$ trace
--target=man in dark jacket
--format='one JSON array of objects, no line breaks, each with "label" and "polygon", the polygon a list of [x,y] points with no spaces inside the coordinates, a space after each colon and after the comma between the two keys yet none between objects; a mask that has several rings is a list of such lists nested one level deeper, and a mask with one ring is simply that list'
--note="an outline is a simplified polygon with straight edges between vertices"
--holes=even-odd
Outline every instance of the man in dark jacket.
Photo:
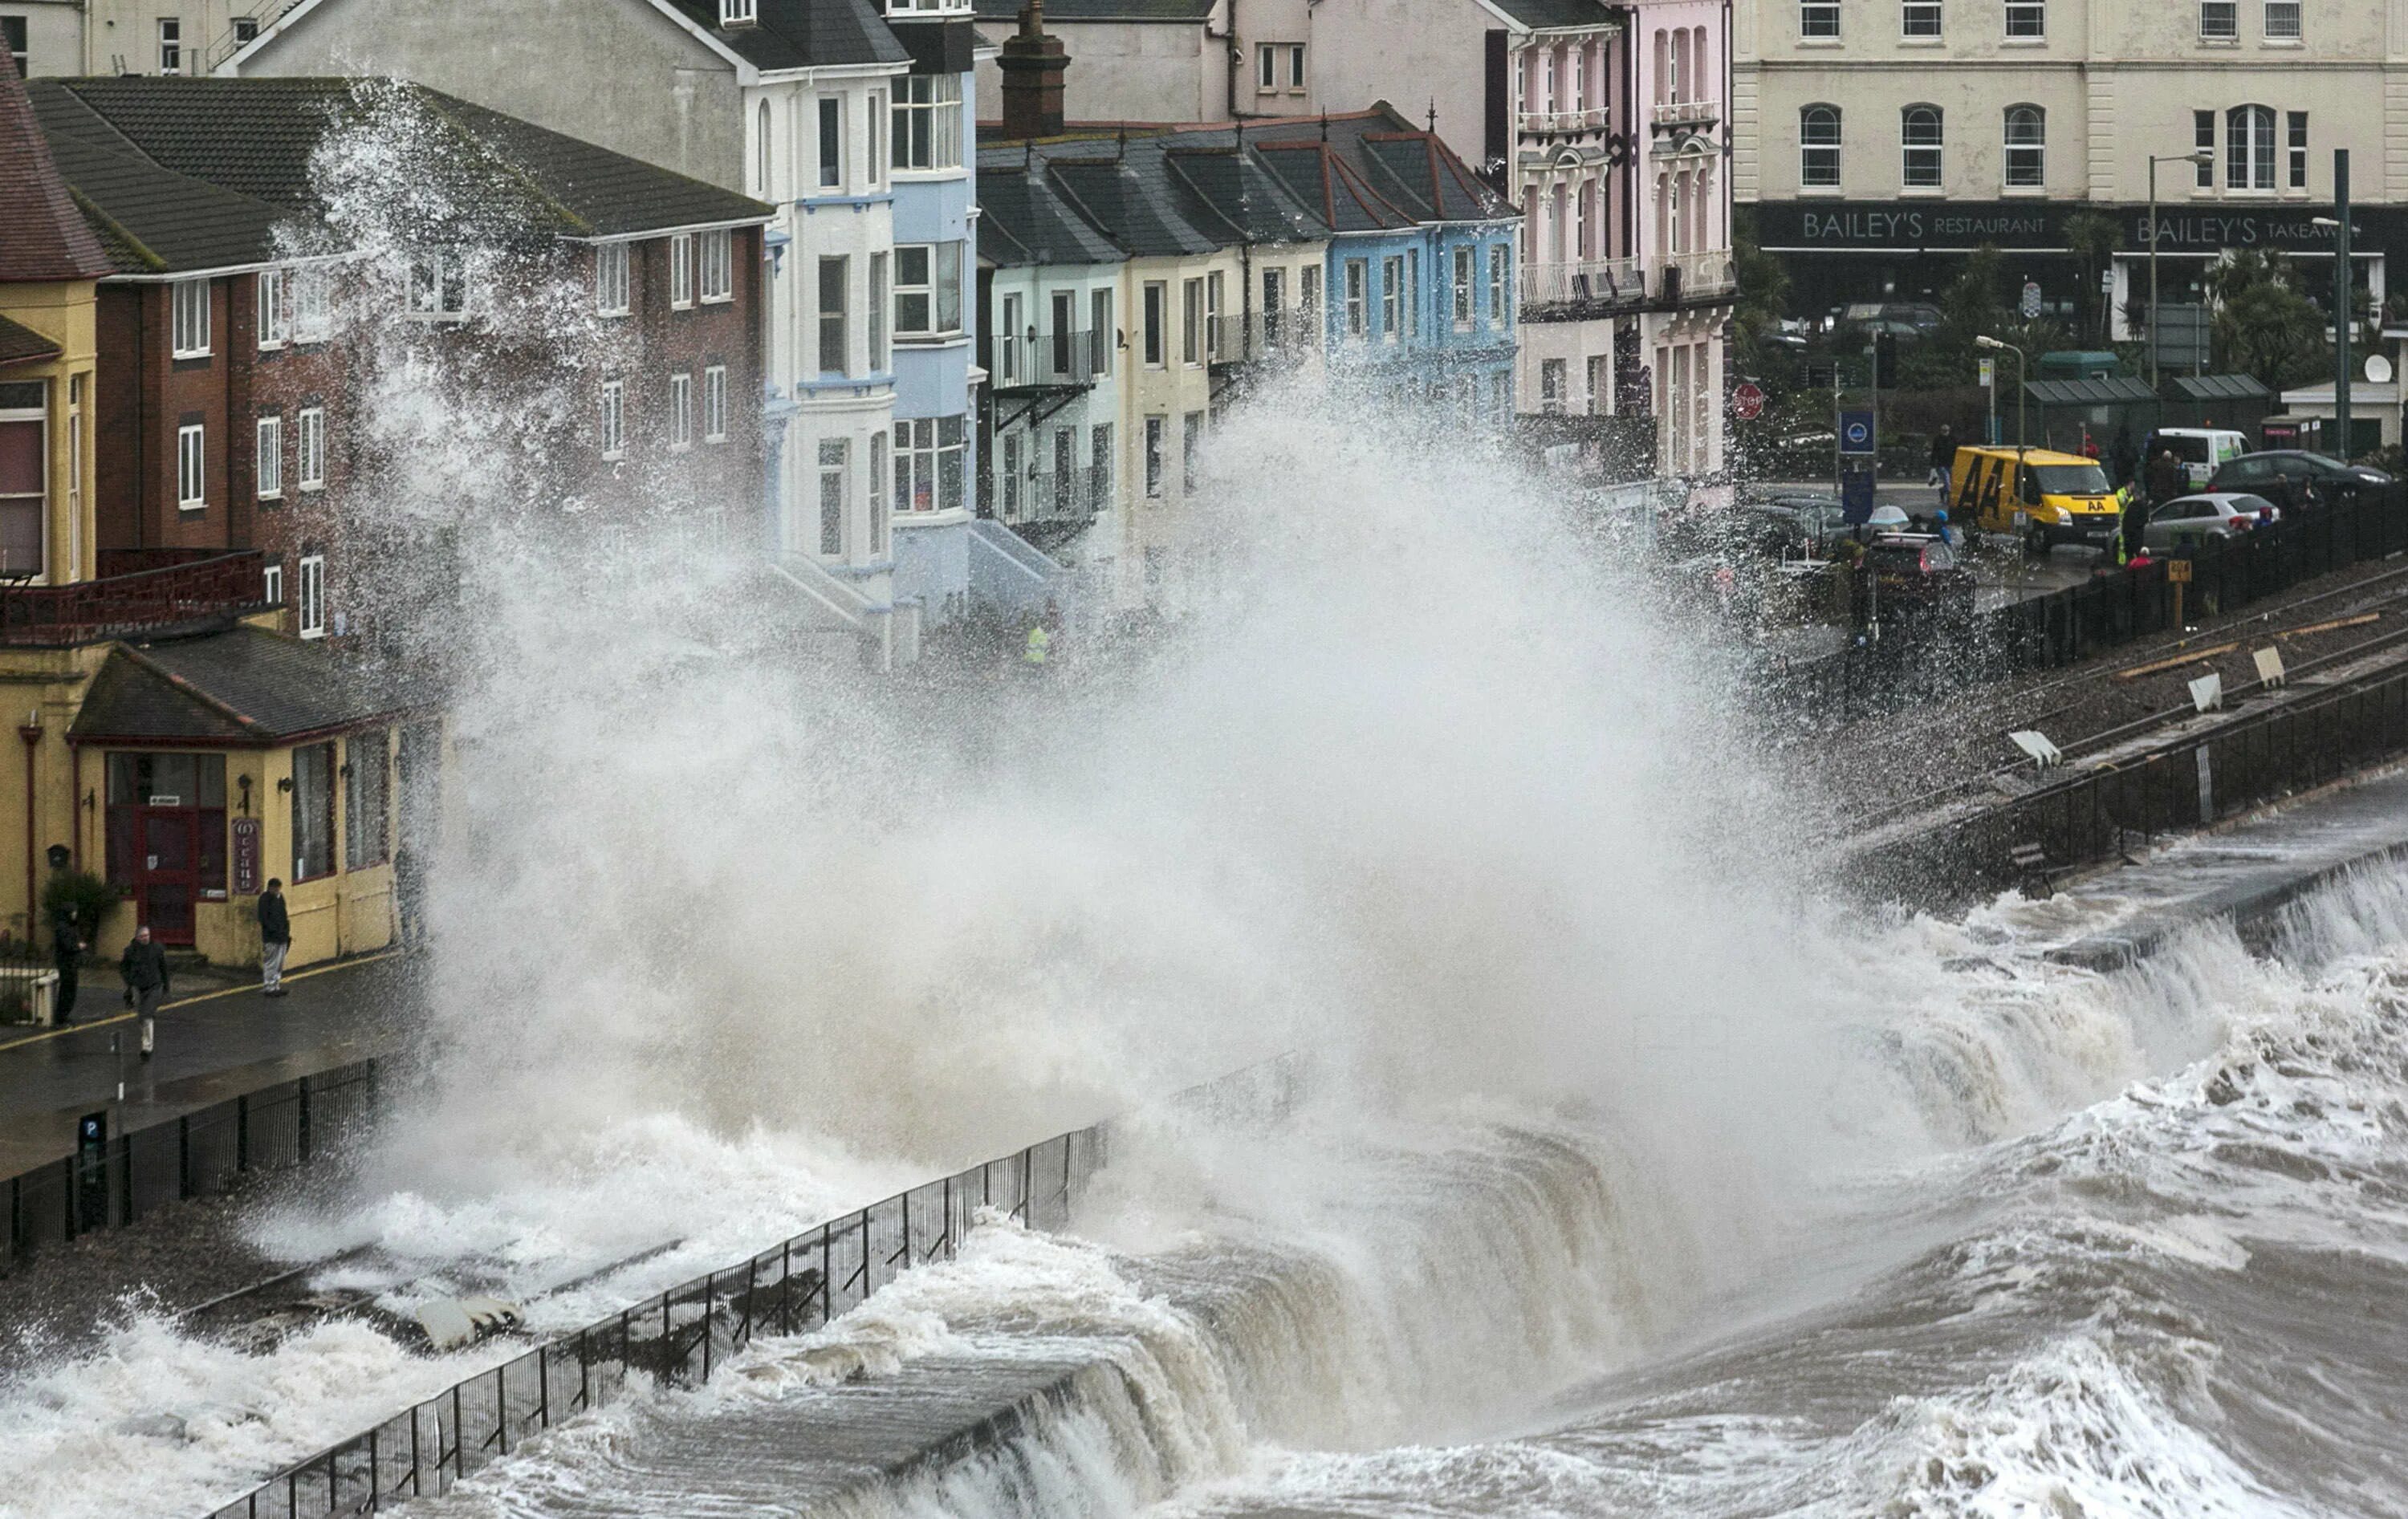
[{"label": "man in dark jacket", "polygon": [[57,977],[53,1008],[53,1022],[58,1027],[69,1025],[79,995],[79,967],[84,945],[76,913],[72,908],[61,907],[51,914],[53,959]]},{"label": "man in dark jacket", "polygon": [[149,925],[139,926],[121,957],[121,972],[124,981],[128,1004],[136,1009],[139,1020],[141,1058],[151,1059],[155,1045],[154,1025],[156,1011],[169,992],[169,970],[163,949],[153,941]]},{"label": "man in dark jacket", "polygon": [[1951,425],[1942,423],[1931,440],[1929,451],[1929,469],[1927,483],[1941,490],[1943,501],[1950,488],[1954,463],[1957,448]]},{"label": "man in dark jacket", "polygon": [[262,966],[264,995],[272,998],[286,995],[281,983],[281,971],[289,949],[291,935],[289,914],[280,879],[271,878],[257,904],[257,914],[262,939]]},{"label": "man in dark jacket", "polygon": [[2150,505],[2154,507],[2162,505],[2184,494],[2188,482],[2180,463],[2171,450],[2163,450],[2148,465],[2146,482]]}]

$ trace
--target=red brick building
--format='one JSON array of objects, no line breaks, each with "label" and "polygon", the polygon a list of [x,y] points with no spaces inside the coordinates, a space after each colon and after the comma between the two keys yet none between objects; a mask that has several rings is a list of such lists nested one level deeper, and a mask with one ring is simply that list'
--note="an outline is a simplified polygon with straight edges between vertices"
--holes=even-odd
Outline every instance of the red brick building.
[{"label": "red brick building", "polygon": [[[761,417],[765,223],[771,212],[757,202],[413,85],[334,79],[119,78],[34,81],[31,103],[59,167],[116,267],[98,287],[93,574],[111,575],[250,547],[265,551],[263,592],[301,637],[345,632],[374,598],[377,549],[393,545],[393,498],[423,479],[427,461],[373,442],[359,412],[370,370],[430,354],[466,388],[454,405],[491,404],[515,430],[506,452],[538,493],[586,506],[622,500],[688,505],[719,514],[750,542],[764,501]],[[407,112],[423,173],[441,176],[449,202],[380,216],[375,251],[358,247],[359,226],[327,208],[322,150],[331,133],[376,129],[390,112]],[[534,437],[517,412],[558,418]],[[536,391],[568,398],[550,410],[529,403]]]}]

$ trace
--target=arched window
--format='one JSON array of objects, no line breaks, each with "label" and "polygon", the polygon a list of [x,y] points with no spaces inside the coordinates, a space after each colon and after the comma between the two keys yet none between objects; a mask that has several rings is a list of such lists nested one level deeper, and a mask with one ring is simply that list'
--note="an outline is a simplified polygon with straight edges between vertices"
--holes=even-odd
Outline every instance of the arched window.
[{"label": "arched window", "polygon": [[1800,183],[1807,188],[1839,188],[1841,181],[1842,113],[1839,107],[1826,104],[1813,104],[1801,107],[1799,120],[1800,161]]},{"label": "arched window", "polygon": [[2044,183],[2045,116],[2042,108],[2027,103],[2008,107],[2004,117],[2005,184],[2013,188],[2039,188]]},{"label": "arched window", "polygon": [[757,188],[760,194],[767,198],[771,189],[772,156],[771,108],[769,103],[765,99],[758,107],[757,153]]},{"label": "arched window", "polygon": [[1659,28],[1655,31],[1653,39],[1654,97],[1657,104],[1669,103],[1671,71],[1670,33],[1665,29]]},{"label": "arched window", "polygon": [[2236,107],[2227,112],[2227,189],[2272,190],[2275,186],[2275,117],[2271,107],[2251,105]]},{"label": "arched window", "polygon": [[1901,111],[1902,182],[1908,188],[1940,188],[1942,181],[1942,116],[1940,107],[1928,105],[1913,105]]}]

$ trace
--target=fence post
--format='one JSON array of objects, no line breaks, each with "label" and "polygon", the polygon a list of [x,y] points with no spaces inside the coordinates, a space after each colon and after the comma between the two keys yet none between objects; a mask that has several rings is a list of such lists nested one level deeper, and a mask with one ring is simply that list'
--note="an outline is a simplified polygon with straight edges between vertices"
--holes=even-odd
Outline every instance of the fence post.
[{"label": "fence post", "polygon": [[310,1079],[305,1075],[296,1082],[296,1164],[307,1165],[312,1159],[311,1147],[312,1110]]},{"label": "fence post", "polygon": [[379,1508],[381,1491],[379,1428],[372,1426],[367,1434],[369,1465],[367,1511],[373,1512]]},{"label": "fence post", "polygon": [[509,1415],[507,1399],[506,1363],[494,1369],[496,1387],[496,1426],[495,1437],[499,1455],[506,1456],[509,1454],[508,1434]]},{"label": "fence post", "polygon": [[550,1428],[548,1358],[543,1344],[538,1343],[537,1357],[538,1371],[538,1418],[542,1428]]},{"label": "fence post", "polygon": [[781,1265],[780,1318],[781,1332],[787,1335],[794,1334],[791,1290],[792,1277],[792,1239],[781,1242]]},{"label": "fence post", "polygon": [[249,1169],[249,1119],[250,1100],[247,1093],[236,1097],[236,1170],[239,1173]]}]

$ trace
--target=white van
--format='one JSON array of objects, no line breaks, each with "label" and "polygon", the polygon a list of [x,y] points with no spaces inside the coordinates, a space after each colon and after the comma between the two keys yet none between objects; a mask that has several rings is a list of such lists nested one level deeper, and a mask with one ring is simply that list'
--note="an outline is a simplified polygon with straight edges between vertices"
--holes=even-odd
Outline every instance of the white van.
[{"label": "white van", "polygon": [[2143,458],[2142,478],[2145,480],[2148,463],[2170,450],[2183,467],[2187,489],[2195,491],[2206,488],[2218,466],[2250,451],[2246,438],[2238,431],[2204,428],[2163,427],[2150,437]]}]

